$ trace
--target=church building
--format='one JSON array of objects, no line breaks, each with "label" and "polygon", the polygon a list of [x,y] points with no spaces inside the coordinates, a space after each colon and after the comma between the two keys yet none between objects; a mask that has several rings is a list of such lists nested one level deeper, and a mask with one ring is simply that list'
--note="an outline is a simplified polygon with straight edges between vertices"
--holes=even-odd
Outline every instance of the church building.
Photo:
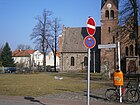
[{"label": "church building", "polygon": [[[126,58],[137,58],[135,59],[137,60],[133,59],[131,61],[132,62],[135,60],[135,62],[138,62],[139,57],[135,54],[131,54],[127,51],[131,51],[132,52],[136,51],[135,49],[135,43],[134,41],[130,41],[129,37],[127,35],[123,35],[125,36],[125,38],[121,35],[120,34],[118,38],[118,32],[114,31],[115,30],[118,28],[118,0],[102,0],[101,3],[101,26],[96,27],[96,31],[94,36],[97,42],[96,41],[96,46],[92,49],[91,50],[91,61],[90,63],[91,67],[91,71],[94,71],[94,66],[96,72],[102,72],[107,69],[108,71],[109,69],[111,73],[112,72],[116,69],[117,61],[118,61],[117,56],[117,51],[114,47],[114,49],[110,48],[102,49],[98,49],[98,46],[99,44],[104,45],[109,44],[113,44],[119,41],[121,42],[121,64],[123,65],[122,67],[125,73],[128,69],[128,64],[130,61],[128,62],[127,62]],[[62,32],[62,36],[59,37],[59,42],[60,62],[60,71],[65,72],[65,71],[70,72],[74,72],[83,71],[87,70],[88,54],[88,52],[83,43],[84,38],[88,35],[86,28],[87,27],[63,27]],[[139,67],[139,64],[135,63],[135,66]],[[120,38],[120,36],[122,36],[122,38]],[[127,41],[125,40],[126,38],[127,40]]]},{"label": "church building", "polygon": [[[88,51],[86,47],[85,47],[83,43],[84,39],[88,34],[86,30],[86,27],[75,27],[77,28],[64,27],[62,31],[62,35],[63,36],[59,37],[59,44],[60,60],[60,71],[65,72],[63,71],[72,72],[83,71],[87,70],[88,62]],[[96,46],[92,49],[91,50],[91,71],[93,71],[93,67],[94,63],[93,62],[94,56],[96,56],[96,64],[95,62],[96,68],[96,72],[100,72],[100,52],[97,48],[97,46]],[[100,43],[100,41],[101,27],[96,27],[96,32],[94,36],[96,39],[96,43]],[[93,51],[94,53],[93,55]]]}]

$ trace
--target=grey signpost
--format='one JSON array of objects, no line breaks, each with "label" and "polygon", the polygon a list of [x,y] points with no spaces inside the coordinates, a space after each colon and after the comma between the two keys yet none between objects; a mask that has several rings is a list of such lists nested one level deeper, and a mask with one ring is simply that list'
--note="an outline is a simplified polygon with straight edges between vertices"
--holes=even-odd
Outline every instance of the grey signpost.
[{"label": "grey signpost", "polygon": [[93,18],[91,17],[89,17],[87,23],[87,28],[86,26],[87,30],[87,31],[89,35],[85,37],[84,41],[84,45],[87,49],[88,47],[88,70],[87,75],[88,73],[87,77],[88,75],[87,80],[87,105],[90,105],[90,49],[95,47],[96,43],[96,40],[93,36],[96,30],[95,22]]},{"label": "grey signpost", "polygon": [[[107,48],[105,49],[110,48],[117,48],[118,50],[118,63],[119,69],[117,70],[121,70],[121,65],[120,61],[121,63],[120,50],[120,42],[116,43],[118,44],[110,44],[102,45],[98,45],[98,49],[100,49]],[[122,88],[121,90],[122,87],[120,85],[120,103],[122,103],[122,94],[121,96],[122,92]]]}]

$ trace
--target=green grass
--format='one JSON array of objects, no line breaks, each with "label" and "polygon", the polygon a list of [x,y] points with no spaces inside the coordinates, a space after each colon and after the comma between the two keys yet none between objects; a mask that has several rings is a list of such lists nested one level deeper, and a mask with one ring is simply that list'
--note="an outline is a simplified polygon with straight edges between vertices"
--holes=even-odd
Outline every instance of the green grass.
[{"label": "green grass", "polygon": [[[40,73],[38,74],[0,74],[0,95],[5,95],[22,96],[39,96],[51,94],[66,92],[74,92],[85,91],[87,85],[85,79],[85,74],[72,74],[66,73],[62,74],[52,73]],[[91,83],[91,89],[93,89],[101,87],[103,85],[95,84]],[[54,76],[59,76],[63,76],[63,80],[56,80],[55,81]]]}]

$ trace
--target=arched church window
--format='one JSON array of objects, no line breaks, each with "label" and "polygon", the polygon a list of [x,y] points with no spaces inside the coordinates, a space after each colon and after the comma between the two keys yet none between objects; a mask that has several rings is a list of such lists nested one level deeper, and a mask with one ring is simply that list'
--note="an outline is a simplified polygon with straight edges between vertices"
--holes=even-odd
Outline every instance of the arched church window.
[{"label": "arched church window", "polygon": [[108,32],[110,33],[111,32],[111,28],[109,26],[108,28]]},{"label": "arched church window", "polygon": [[109,19],[109,12],[110,11],[106,10],[105,15],[105,17]]},{"label": "arched church window", "polygon": [[126,47],[125,50],[126,56],[128,56],[128,47]]},{"label": "arched church window", "polygon": [[84,66],[88,66],[88,57],[84,57]]},{"label": "arched church window", "polygon": [[133,45],[130,45],[130,56],[133,56]]},{"label": "arched church window", "polygon": [[138,54],[137,46],[135,46],[135,56],[139,55]]},{"label": "arched church window", "polygon": [[111,10],[111,18],[114,19],[114,12],[115,11]]},{"label": "arched church window", "polygon": [[113,43],[115,43],[115,36],[113,36]]},{"label": "arched church window", "polygon": [[74,57],[71,57],[71,66],[74,66]]}]

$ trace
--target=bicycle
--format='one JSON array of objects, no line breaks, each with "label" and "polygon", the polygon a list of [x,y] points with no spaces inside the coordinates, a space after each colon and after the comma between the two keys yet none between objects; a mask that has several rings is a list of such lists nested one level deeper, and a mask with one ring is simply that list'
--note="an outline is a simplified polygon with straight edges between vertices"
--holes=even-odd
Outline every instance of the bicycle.
[{"label": "bicycle", "polygon": [[107,89],[105,93],[105,96],[107,100],[112,101],[116,101],[120,99],[121,96],[124,102],[133,102],[134,103],[139,101],[139,91],[135,88],[134,88],[130,85],[130,81],[129,81],[126,86],[122,87],[122,93],[120,96],[120,89],[119,91],[118,87],[112,88]]}]

